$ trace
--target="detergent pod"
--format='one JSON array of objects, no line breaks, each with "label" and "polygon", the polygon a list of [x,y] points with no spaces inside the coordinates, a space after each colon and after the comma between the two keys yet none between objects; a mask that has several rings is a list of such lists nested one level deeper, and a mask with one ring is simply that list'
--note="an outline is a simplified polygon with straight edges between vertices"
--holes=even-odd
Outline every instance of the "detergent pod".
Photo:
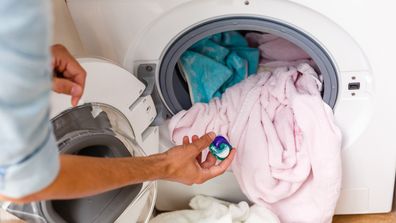
[{"label": "detergent pod", "polygon": [[231,151],[232,147],[228,141],[222,136],[216,136],[212,143],[211,143],[209,147],[209,151],[219,160],[223,160],[226,158],[227,158]]}]

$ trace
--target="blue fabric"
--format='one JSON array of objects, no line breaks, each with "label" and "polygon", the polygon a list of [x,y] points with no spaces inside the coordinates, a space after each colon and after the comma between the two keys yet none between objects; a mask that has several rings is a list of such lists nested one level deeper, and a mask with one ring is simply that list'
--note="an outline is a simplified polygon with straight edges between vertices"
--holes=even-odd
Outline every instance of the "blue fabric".
[{"label": "blue fabric", "polygon": [[0,8],[0,124],[0,194],[8,197],[19,198],[43,189],[53,181],[59,172],[59,160],[57,147],[54,135],[53,135],[49,118],[49,98],[51,87],[50,64],[50,55],[49,50],[51,39],[51,25],[50,16],[52,12],[49,0],[2,0]]},{"label": "blue fabric", "polygon": [[[208,99],[214,97],[221,86],[232,76],[232,72],[229,68],[218,62],[208,57],[193,51],[186,51],[181,58],[180,63],[184,65],[181,68],[181,72],[185,73],[188,84],[189,82],[190,95],[192,102],[208,102]],[[214,80],[213,76],[217,77]]]},{"label": "blue fabric", "polygon": [[190,47],[189,51],[191,51],[196,52],[212,59],[216,61],[217,62],[222,63],[230,52],[230,50],[225,47],[222,46],[215,42],[210,39],[205,39],[200,41],[199,41],[191,47]]},{"label": "blue fabric", "polygon": [[222,95],[227,88],[232,86],[238,83],[244,79],[246,78],[248,69],[248,64],[247,60],[244,59],[239,56],[237,52],[233,51],[227,56],[226,61],[226,66],[232,70],[233,70],[233,73],[231,77],[223,84],[219,90],[219,91]]},{"label": "blue fabric", "polygon": [[259,61],[259,49],[248,47],[248,43],[244,37],[239,33],[235,31],[230,31],[209,36],[199,41],[189,48],[181,57],[178,64],[188,84],[190,92],[190,96],[192,103],[202,102],[207,103],[214,97],[220,97],[226,89],[238,83],[249,75],[256,73]]},{"label": "blue fabric", "polygon": [[232,51],[236,52],[238,56],[246,60],[248,64],[248,75],[255,74],[257,71],[257,69],[259,62],[260,53],[258,49],[257,48],[241,47],[234,47],[233,46]]},{"label": "blue fabric", "polygon": [[221,33],[221,39],[218,43],[225,46],[234,47],[248,47],[248,43],[246,39],[238,32],[234,31],[231,31],[227,32]]}]

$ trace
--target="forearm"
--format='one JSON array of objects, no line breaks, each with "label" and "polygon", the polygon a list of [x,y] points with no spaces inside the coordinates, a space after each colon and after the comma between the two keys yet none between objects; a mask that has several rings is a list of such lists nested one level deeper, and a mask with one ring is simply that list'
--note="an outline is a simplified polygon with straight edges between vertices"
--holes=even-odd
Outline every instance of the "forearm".
[{"label": "forearm", "polygon": [[[128,185],[164,178],[166,175],[166,162],[163,154],[153,156],[145,157],[113,158],[98,158],[82,156],[61,155],[61,166],[60,171],[56,179],[46,188],[38,192],[14,201],[22,203],[40,200],[61,199],[70,199],[88,196],[100,193]],[[4,198],[12,201],[13,199]]]},{"label": "forearm", "polygon": [[12,199],[0,196],[0,200],[7,200],[20,203],[42,200],[63,199],[70,199],[83,197],[97,194],[128,185],[139,183],[146,181],[161,179],[179,182],[190,185],[196,183],[200,184],[225,172],[230,165],[236,153],[236,149],[232,149],[228,157],[216,166],[216,158],[209,154],[203,163],[197,160],[203,149],[207,148],[215,137],[214,133],[210,133],[199,138],[195,136],[192,137],[193,142],[189,143],[188,137],[183,138],[183,145],[173,147],[166,152],[146,157],[112,158],[98,158],[79,156],[65,155],[61,156],[61,167],[58,175],[54,181],[47,187],[41,191],[19,199]]}]

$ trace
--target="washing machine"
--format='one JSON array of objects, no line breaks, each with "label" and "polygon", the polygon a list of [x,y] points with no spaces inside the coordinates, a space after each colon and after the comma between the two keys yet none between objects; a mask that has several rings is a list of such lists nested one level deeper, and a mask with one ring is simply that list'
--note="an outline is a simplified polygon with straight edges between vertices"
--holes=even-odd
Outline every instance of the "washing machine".
[{"label": "washing machine", "polygon": [[[167,132],[166,121],[179,111],[191,107],[188,92],[176,65],[181,54],[197,41],[209,35],[232,30],[268,33],[287,39],[307,52],[315,62],[323,78],[323,100],[333,109],[336,121],[343,133],[342,153],[343,173],[341,193],[335,214],[377,213],[391,211],[395,177],[396,151],[393,135],[396,130],[396,107],[390,92],[396,80],[396,76],[389,73],[392,67],[391,54],[391,36],[377,36],[390,22],[396,19],[389,2],[380,4],[372,1],[361,1],[257,0],[144,0],[66,0],[67,7],[71,16],[78,35],[86,54],[108,59],[140,80],[145,86],[139,94],[141,100],[148,99],[155,110],[155,117],[137,129],[133,135],[137,143],[149,154],[164,151],[173,146]],[[203,194],[230,201],[246,200],[231,172],[226,173],[201,185],[187,186],[177,183],[162,181],[158,182],[156,208],[165,211],[187,208],[189,199],[196,194]],[[119,82],[113,77],[109,84],[119,85],[117,91],[104,90],[99,81],[94,81],[97,85],[91,87],[104,97],[105,102],[117,108],[122,108],[122,113],[129,114],[130,123],[138,122],[148,112],[143,109],[134,113],[136,107],[132,104],[122,104],[133,100],[125,100],[136,86]],[[385,13],[372,14],[375,8]],[[107,76],[114,75],[109,69]]]}]

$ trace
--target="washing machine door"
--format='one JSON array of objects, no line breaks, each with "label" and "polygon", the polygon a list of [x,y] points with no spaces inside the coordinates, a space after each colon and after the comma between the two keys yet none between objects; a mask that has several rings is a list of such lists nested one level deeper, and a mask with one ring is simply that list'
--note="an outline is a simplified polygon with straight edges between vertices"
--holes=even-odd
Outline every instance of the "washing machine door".
[{"label": "washing machine door", "polygon": [[[131,73],[114,63],[108,60],[93,58],[77,58],[80,64],[86,70],[87,74],[84,92],[79,104],[90,103],[101,103],[109,105],[117,109],[124,115],[132,130],[130,137],[134,139],[145,151],[148,154],[154,153],[158,148],[158,128],[150,126],[157,114],[154,103],[150,95],[144,95],[145,85]],[[51,96],[51,117],[54,117],[67,109],[71,108],[71,100],[70,96],[61,94],[53,93]]]},{"label": "washing machine door", "polygon": [[[98,103],[89,103],[65,111],[54,118],[52,122],[60,153],[107,158],[114,157],[143,156],[144,152],[140,147],[133,139],[129,137],[132,133],[131,129],[126,118],[120,111],[109,105]],[[146,198],[144,195],[154,191],[153,183],[142,183],[128,186],[93,196],[79,199],[46,201],[40,203],[42,212],[47,222],[102,222],[114,222],[126,211],[131,211],[136,212],[135,217],[148,218],[150,213],[140,213],[144,211],[135,206],[139,203],[154,203],[154,196],[147,200],[139,200]]]},{"label": "washing machine door", "polygon": [[[141,145],[145,145],[143,138],[150,142],[156,135],[147,130],[156,113],[151,97],[142,95],[145,85],[129,72],[117,65],[107,60],[91,58],[80,58],[79,62],[87,72],[86,84],[83,96],[78,107],[71,108],[70,96],[53,93],[51,97],[51,114],[54,133],[56,137],[60,153],[107,158],[116,157],[146,156]],[[36,202],[24,205],[10,204],[7,210],[28,222],[39,222],[60,223],[64,222],[89,223],[98,222],[102,223],[119,222],[148,222],[154,207],[156,196],[156,182],[145,182],[144,183],[132,185],[93,196],[79,199]]]},{"label": "washing machine door", "polygon": [[[129,72],[117,65],[104,59],[88,58],[78,58],[79,62],[86,71],[87,75],[84,93],[80,101],[80,106],[71,109],[70,96],[53,93],[51,97],[51,113],[54,132],[60,149],[60,153],[109,158],[110,157],[145,156],[143,146],[145,145],[142,135],[146,133],[145,139],[149,141],[157,135],[151,136],[147,130],[156,113],[151,97],[142,95],[146,86]],[[87,198],[71,200],[41,202],[41,209],[48,222],[125,222],[147,222],[154,206],[156,195],[156,183],[152,182],[144,182],[146,183],[133,185]]]},{"label": "washing machine door", "polygon": [[[32,203],[23,205],[13,204],[9,204],[7,210],[22,219],[28,222],[71,223],[98,223],[127,222],[147,222],[151,215],[154,205],[156,197],[156,182],[145,182],[128,186],[85,198],[66,200],[52,200]],[[60,154],[68,154],[106,158],[119,157],[145,156],[142,149],[131,136],[133,132],[128,120],[119,110],[109,105],[101,103],[87,103],[77,107],[66,110],[52,119],[53,129],[58,145]]]},{"label": "washing machine door", "polygon": [[[108,60],[93,58],[78,58],[78,61],[87,73],[85,85],[84,93],[79,103],[80,105],[85,103],[96,102],[110,105],[122,112],[129,120],[130,108],[141,96],[146,86],[133,75],[124,69]],[[52,93],[51,98],[51,117],[54,117],[61,113],[67,109],[71,108],[71,100],[70,96],[56,93]]]}]

